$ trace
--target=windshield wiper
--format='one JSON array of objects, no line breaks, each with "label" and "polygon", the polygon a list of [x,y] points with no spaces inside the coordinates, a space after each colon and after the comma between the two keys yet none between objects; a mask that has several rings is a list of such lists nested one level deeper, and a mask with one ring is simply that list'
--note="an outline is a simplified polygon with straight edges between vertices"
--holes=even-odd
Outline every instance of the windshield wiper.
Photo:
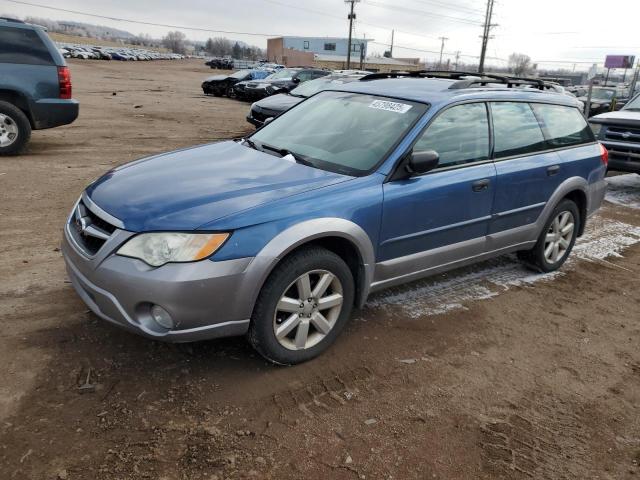
[{"label": "windshield wiper", "polygon": [[289,155],[293,157],[296,161],[298,163],[308,166],[313,166],[312,162],[311,162],[304,156],[293,152],[285,148],[280,148],[265,144],[261,144],[263,148],[277,153],[283,157]]},{"label": "windshield wiper", "polygon": [[244,138],[243,141],[243,142],[251,148],[256,150],[259,151],[263,151],[261,147],[260,149],[257,144],[252,140],[248,138]]}]

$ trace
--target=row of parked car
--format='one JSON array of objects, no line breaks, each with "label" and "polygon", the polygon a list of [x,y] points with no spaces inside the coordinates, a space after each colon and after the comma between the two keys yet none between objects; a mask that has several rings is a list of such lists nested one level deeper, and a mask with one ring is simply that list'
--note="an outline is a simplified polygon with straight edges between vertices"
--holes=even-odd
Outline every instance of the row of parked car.
[{"label": "row of parked car", "polygon": [[[622,85],[623,86],[594,86],[592,90],[591,102],[589,110],[589,115],[595,115],[606,112],[619,110],[629,101],[630,91],[630,87]],[[566,87],[567,91],[575,95],[581,101],[585,104],[585,114],[588,100],[589,85],[580,85],[574,86]]]},{"label": "row of parked car", "polygon": [[67,58],[90,59],[109,60],[132,61],[167,60],[184,59],[183,55],[172,53],[164,53],[145,49],[112,47],[88,45],[64,44],[58,44],[58,48],[63,57]]}]

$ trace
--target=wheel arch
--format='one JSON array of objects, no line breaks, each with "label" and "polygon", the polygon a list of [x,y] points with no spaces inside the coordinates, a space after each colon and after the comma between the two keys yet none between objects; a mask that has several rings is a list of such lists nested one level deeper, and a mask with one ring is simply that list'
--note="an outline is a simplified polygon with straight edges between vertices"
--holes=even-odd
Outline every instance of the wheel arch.
[{"label": "wheel arch", "polygon": [[250,282],[253,286],[254,296],[251,303],[254,305],[258,295],[268,278],[275,268],[283,259],[299,249],[312,245],[321,246],[339,255],[349,267],[354,277],[356,291],[355,304],[359,308],[363,306],[366,300],[373,277],[373,271],[375,264],[375,257],[373,245],[367,233],[358,225],[348,220],[337,218],[323,218],[302,222],[285,230],[272,239],[261,251],[256,257],[249,268],[253,270]]},{"label": "wheel arch", "polygon": [[588,207],[588,197],[589,185],[585,179],[581,177],[570,177],[560,184],[553,193],[547,202],[542,212],[538,218],[535,239],[540,235],[545,224],[555,207],[563,200],[568,198],[577,204],[580,214],[580,223],[578,236],[583,234],[586,222]]},{"label": "wheel arch", "polygon": [[0,100],[11,104],[20,109],[27,117],[33,129],[35,126],[33,118],[31,112],[30,104],[27,96],[23,93],[19,91],[10,89],[0,88]]}]

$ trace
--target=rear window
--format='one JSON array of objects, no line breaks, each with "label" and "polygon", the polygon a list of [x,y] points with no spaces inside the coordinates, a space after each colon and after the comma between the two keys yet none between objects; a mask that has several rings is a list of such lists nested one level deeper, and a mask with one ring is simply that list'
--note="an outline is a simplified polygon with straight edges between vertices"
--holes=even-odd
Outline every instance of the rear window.
[{"label": "rear window", "polygon": [[497,102],[491,104],[495,141],[495,158],[502,158],[511,156],[532,154],[547,148],[543,133],[536,117],[529,103],[511,102]]},{"label": "rear window", "polygon": [[0,63],[34,64],[35,65],[51,65],[54,63],[51,55],[47,47],[35,31],[29,29],[0,27]]},{"label": "rear window", "polygon": [[580,112],[575,108],[556,105],[532,104],[536,114],[542,123],[543,128],[547,137],[547,141],[550,147],[554,148],[578,145],[593,142],[594,138],[586,120]]}]

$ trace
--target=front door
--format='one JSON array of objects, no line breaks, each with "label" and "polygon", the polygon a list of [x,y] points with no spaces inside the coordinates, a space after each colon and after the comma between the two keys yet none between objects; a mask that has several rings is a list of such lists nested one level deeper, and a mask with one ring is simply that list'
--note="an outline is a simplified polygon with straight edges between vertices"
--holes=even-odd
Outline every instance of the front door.
[{"label": "front door", "polygon": [[490,158],[489,124],[486,105],[482,103],[469,103],[451,107],[439,114],[431,123],[413,147],[413,151],[435,150],[440,155],[440,162],[437,168],[426,174],[406,179],[391,181],[384,184],[384,198],[376,282],[387,282],[394,278],[405,276],[482,253],[491,217],[496,177],[495,167]]}]

